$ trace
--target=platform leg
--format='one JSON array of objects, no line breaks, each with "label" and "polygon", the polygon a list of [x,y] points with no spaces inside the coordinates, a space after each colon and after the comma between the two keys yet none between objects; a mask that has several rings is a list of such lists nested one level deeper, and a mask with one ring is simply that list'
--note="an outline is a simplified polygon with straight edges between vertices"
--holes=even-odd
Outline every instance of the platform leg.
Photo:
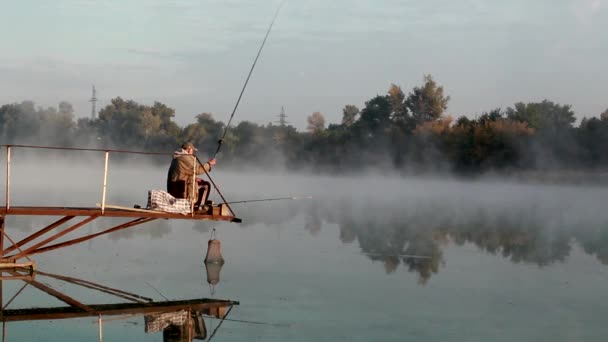
[{"label": "platform leg", "polygon": [[0,216],[0,251],[3,251],[4,249],[4,231],[5,227],[4,222],[4,216]]}]

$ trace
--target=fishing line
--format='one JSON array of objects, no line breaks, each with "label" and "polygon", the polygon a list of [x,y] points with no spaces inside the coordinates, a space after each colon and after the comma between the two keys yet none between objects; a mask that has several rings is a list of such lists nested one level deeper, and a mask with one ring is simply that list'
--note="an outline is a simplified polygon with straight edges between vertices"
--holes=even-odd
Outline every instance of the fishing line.
[{"label": "fishing line", "polygon": [[146,284],[156,291],[159,295],[163,297],[166,301],[168,301],[170,300],[166,297],[157,289],[148,282],[146,282]]},{"label": "fishing line", "polygon": [[215,158],[219,152],[221,148],[224,139],[228,131],[229,127],[237,109],[246,88],[255,67],[262,50],[269,35],[279,12],[286,0],[282,0],[278,7],[270,24],[252,65],[248,75],[239,95],[234,108],[222,136],[218,142],[218,146],[213,158]]},{"label": "fishing line", "polygon": [[247,200],[237,201],[227,202],[227,204],[238,204],[256,202],[272,201],[283,200],[289,200],[308,199],[312,199],[311,195],[308,197],[289,197],[275,198],[259,199]]},{"label": "fishing line", "polygon": [[221,320],[219,319],[233,322],[244,323],[259,325],[264,325],[280,327],[291,327],[291,325],[289,324],[272,323],[253,321],[248,320],[230,319],[222,318],[218,318],[214,316],[206,315],[202,315],[203,317],[212,319]]}]

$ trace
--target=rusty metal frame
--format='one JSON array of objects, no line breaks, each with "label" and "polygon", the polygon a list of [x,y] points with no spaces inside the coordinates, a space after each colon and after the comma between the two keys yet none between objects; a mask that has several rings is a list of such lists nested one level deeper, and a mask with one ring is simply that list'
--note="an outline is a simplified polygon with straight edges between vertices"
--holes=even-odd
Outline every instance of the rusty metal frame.
[{"label": "rusty metal frame", "polygon": [[31,255],[46,252],[57,249],[65,247],[86,241],[102,235],[108,234],[117,231],[141,224],[155,220],[155,218],[139,218],[134,220],[133,220],[108,229],[101,232],[92,234],[82,237],[78,238],[55,244],[50,246],[38,248],[29,252],[28,255]]},{"label": "rusty metal frame", "polygon": [[[29,268],[31,273],[35,268],[35,262],[28,259],[30,255],[41,253],[69,246],[92,239],[96,237],[162,218],[169,219],[207,220],[241,222],[237,217],[227,201],[207,171],[205,173],[207,177],[224,202],[219,205],[219,210],[214,206],[210,213],[202,215],[194,212],[188,215],[130,208],[126,207],[106,205],[108,164],[110,152],[152,155],[171,155],[171,153],[144,152],[121,150],[74,148],[25,145],[0,145],[6,147],[6,159],[5,205],[0,207],[0,269],[20,267]],[[69,207],[34,207],[12,206],[10,202],[11,179],[11,156],[15,147],[22,148],[80,151],[104,152],[105,158],[100,208],[82,207],[77,208]],[[6,233],[5,220],[7,215],[18,215],[63,216],[54,222],[15,243]],[[50,245],[50,243],[100,217],[115,217],[132,218],[131,221],[109,228],[101,232]],[[54,229],[66,223],[77,216],[84,217],[81,221],[54,234],[47,238],[24,249],[22,248],[37,239],[49,234]],[[229,212],[222,215],[222,205],[226,206]],[[26,257],[30,262],[20,263],[15,262]],[[5,249],[5,238],[12,244]]]},{"label": "rusty metal frame", "polygon": [[[2,279],[6,279],[3,275],[4,271],[15,277],[22,275],[18,270],[0,270],[0,316],[3,322],[31,320],[40,320],[63,319],[82,317],[108,315],[143,314],[181,310],[201,310],[227,307],[231,308],[235,305],[239,305],[238,301],[201,298],[197,299],[156,302],[149,298],[81,279],[38,271],[34,272],[30,278],[11,278],[24,281],[24,286],[17,291],[6,304],[2,305]],[[128,303],[104,304],[86,304],[34,279],[35,275],[50,277],[56,279],[95,290],[128,300]],[[32,286],[52,296],[69,305],[68,307],[33,308],[29,309],[6,309],[9,305],[28,285]]]},{"label": "rusty metal frame", "polygon": [[4,246],[5,228],[5,218],[2,214],[2,216],[0,216],[0,251],[2,251],[2,255],[1,253],[0,256],[4,255],[3,250],[4,252]]},{"label": "rusty metal frame", "polygon": [[19,252],[4,258],[4,260],[16,260],[36,254],[42,253],[69,246],[89,240],[99,236],[135,226],[155,220],[157,218],[139,218],[113,227],[100,232],[73,239],[45,247],[49,243],[67,234],[100,217],[97,215],[93,215],[66,229],[24,250],[21,250],[20,246],[32,241],[36,238],[40,237],[52,229],[74,217],[75,216],[67,216],[60,220],[27,237],[3,251],[2,255],[19,247]]},{"label": "rusty metal frame", "polygon": [[63,231],[59,232],[52,236],[30,247],[23,251],[19,252],[19,253],[8,257],[8,259],[13,259],[17,260],[24,257],[28,255],[33,251],[45,245],[50,242],[54,241],[59,238],[71,232],[92,221],[98,218],[100,215],[93,215],[70,227],[63,230]]}]

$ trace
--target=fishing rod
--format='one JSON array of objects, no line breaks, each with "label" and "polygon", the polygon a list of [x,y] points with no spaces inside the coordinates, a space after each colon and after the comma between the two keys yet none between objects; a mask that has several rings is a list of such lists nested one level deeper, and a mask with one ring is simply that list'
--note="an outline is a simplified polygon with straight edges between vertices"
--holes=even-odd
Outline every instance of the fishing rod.
[{"label": "fishing rod", "polygon": [[225,204],[238,204],[256,202],[270,201],[285,200],[289,200],[308,199],[312,199],[312,195],[307,197],[286,197],[276,198],[258,199],[248,200],[236,201],[228,202]]},{"label": "fishing rod", "polygon": [[262,50],[269,35],[279,12],[286,0],[282,0],[278,7],[270,24],[260,47],[255,58],[248,75],[239,95],[231,115],[222,136],[218,142],[218,146],[213,157],[213,159],[216,157],[220,150],[224,139],[228,131],[229,127],[237,109],[246,88],[255,67]]}]

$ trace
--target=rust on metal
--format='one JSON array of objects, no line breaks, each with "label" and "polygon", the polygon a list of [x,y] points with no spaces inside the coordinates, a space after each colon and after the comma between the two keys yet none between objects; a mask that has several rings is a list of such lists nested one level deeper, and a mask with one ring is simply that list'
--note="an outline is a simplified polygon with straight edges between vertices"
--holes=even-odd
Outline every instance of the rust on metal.
[{"label": "rust on metal", "polygon": [[15,255],[8,257],[18,259],[23,257],[27,255],[34,250],[42,246],[46,245],[46,244],[55,240],[70,232],[75,230],[84,225],[94,220],[100,216],[96,215],[89,217],[74,225],[42,241]]},{"label": "rust on metal", "polygon": [[25,216],[29,215],[44,216],[91,216],[93,215],[106,217],[159,218],[171,219],[204,220],[226,221],[233,222],[240,222],[240,219],[230,216],[200,214],[196,213],[192,215],[190,214],[182,214],[148,210],[144,211],[140,211],[121,209],[114,209],[106,208],[102,216],[101,208],[85,207],[43,207],[19,206],[17,207],[11,207],[8,211],[4,208],[0,207],[0,216],[7,215],[20,215]]},{"label": "rust on metal", "polygon": [[0,256],[4,255],[4,237],[5,233],[4,229],[5,229],[4,225],[5,221],[4,216],[0,216]]},{"label": "rust on metal", "polygon": [[108,234],[117,231],[124,229],[154,220],[156,218],[138,218],[128,222],[114,227],[101,232],[92,234],[82,237],[70,240],[60,243],[45,247],[38,248],[28,253],[29,255],[41,253],[65,247],[86,241],[102,235]]},{"label": "rust on metal", "polygon": [[[99,236],[145,223],[157,219],[178,219],[223,221],[240,223],[241,219],[236,217],[234,212],[209,174],[204,170],[207,177],[224,202],[213,206],[208,212],[194,212],[187,214],[183,214],[143,209],[137,206],[133,208],[106,204],[108,184],[108,164],[110,152],[149,155],[172,155],[172,153],[144,152],[138,151],[41,146],[29,145],[0,145],[7,148],[5,205],[0,208],[0,269],[11,269],[16,267],[27,268],[31,274],[35,269],[35,263],[31,261],[24,263],[16,263],[21,258],[29,258],[29,255],[41,253],[69,246],[89,240]],[[96,207],[25,206],[10,206],[10,200],[11,156],[15,147],[22,148],[59,150],[72,151],[83,151],[104,152],[105,158],[101,198],[101,203]],[[16,242],[6,233],[5,220],[7,215],[24,216],[50,216],[61,217],[55,221]],[[133,219],[131,221],[106,229],[100,232],[50,245],[50,243],[100,217]],[[56,228],[78,216],[82,218],[80,222],[66,228],[59,232],[51,232]],[[48,235],[52,235],[40,242],[33,242]],[[5,239],[12,244],[6,248]]]}]

